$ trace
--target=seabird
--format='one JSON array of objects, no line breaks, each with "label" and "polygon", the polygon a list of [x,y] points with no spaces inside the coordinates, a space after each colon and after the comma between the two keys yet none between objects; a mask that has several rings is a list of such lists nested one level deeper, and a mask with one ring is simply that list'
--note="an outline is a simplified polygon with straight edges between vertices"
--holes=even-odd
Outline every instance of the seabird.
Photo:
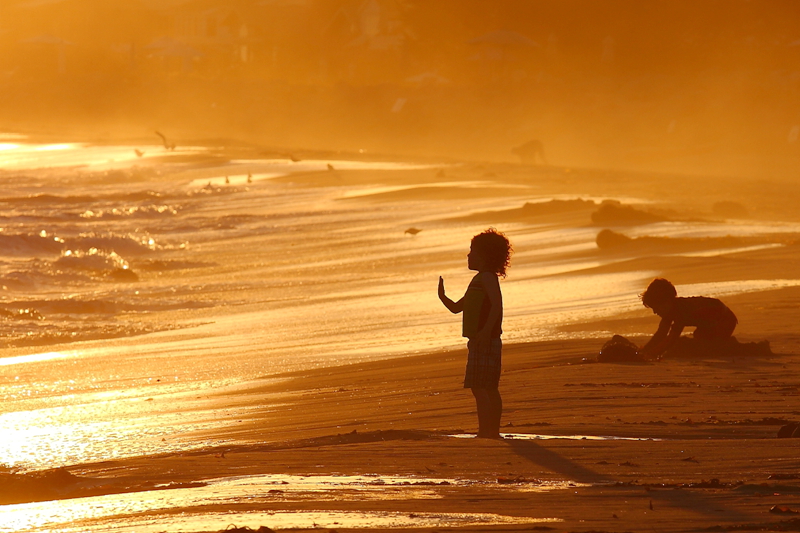
[{"label": "seabird", "polygon": [[333,165],[329,163],[327,164],[327,168],[330,172],[331,171],[335,170]]},{"label": "seabird", "polygon": [[142,157],[144,154],[144,152],[139,150],[140,149],[136,149],[134,150],[137,157]]},{"label": "seabird", "polygon": [[177,146],[173,143],[168,142],[168,141],[165,135],[158,131],[154,132],[160,137],[161,137],[164,147],[168,150],[174,150]]},{"label": "seabird", "polygon": [[415,235],[422,231],[423,230],[413,227],[409,227],[411,228],[406,229],[404,233],[404,234],[408,234]]}]

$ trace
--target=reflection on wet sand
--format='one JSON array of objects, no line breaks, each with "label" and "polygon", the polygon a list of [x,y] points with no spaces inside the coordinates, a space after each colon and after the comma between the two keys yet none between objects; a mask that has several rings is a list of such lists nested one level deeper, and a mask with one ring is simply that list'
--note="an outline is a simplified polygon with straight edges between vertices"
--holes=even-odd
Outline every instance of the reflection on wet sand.
[{"label": "reflection on wet sand", "polygon": [[[459,527],[479,525],[553,523],[559,519],[507,516],[487,513],[403,512],[386,510],[362,511],[347,508],[346,502],[390,502],[448,498],[460,490],[478,485],[501,496],[518,491],[544,491],[563,490],[587,485],[570,482],[524,481],[489,483],[456,479],[383,476],[319,476],[263,475],[210,480],[192,487],[153,487],[145,491],[49,502],[0,506],[0,531],[32,531],[45,530],[62,533],[100,532],[112,527],[115,532],[157,532],[175,529],[186,531],[205,531],[223,529],[231,523],[256,528],[262,525],[280,529],[321,527],[382,528]],[[344,505],[341,510],[315,510],[314,506],[323,507],[324,503]],[[245,504],[249,510],[245,512],[235,510]]]}]

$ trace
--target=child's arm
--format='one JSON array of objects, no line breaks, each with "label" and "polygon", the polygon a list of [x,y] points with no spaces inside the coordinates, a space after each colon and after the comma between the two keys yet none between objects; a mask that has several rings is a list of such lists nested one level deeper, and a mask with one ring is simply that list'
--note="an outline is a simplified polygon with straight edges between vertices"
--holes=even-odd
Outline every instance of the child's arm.
[{"label": "child's arm", "polygon": [[648,342],[641,348],[640,353],[646,357],[659,355],[664,350],[661,346],[665,341],[672,325],[672,320],[667,318],[662,318],[660,322],[657,330]]},{"label": "child's arm", "polygon": [[463,297],[456,302],[452,301],[449,297],[446,296],[445,291],[443,278],[441,276],[439,277],[438,294],[439,298],[451,313],[457,314],[463,311]]},{"label": "child's arm", "polygon": [[491,336],[494,325],[499,318],[502,312],[502,296],[497,275],[487,272],[481,274],[481,281],[484,287],[485,293],[489,300],[490,304],[490,309],[484,326],[478,333],[477,339],[479,344],[487,343],[491,340]]},{"label": "child's arm", "polygon": [[662,318],[657,331],[648,343],[644,346],[640,352],[645,356],[658,356],[675,343],[680,336],[685,326],[666,318]]}]

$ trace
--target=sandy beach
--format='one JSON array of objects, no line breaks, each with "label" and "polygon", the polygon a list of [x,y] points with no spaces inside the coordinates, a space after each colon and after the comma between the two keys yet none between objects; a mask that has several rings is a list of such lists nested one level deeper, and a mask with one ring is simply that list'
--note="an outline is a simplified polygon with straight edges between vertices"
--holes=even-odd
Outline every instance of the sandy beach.
[{"label": "sandy beach", "polygon": [[[387,277],[401,283],[408,277],[431,299],[421,303],[387,295],[395,310],[360,334],[357,322],[346,334],[367,343],[361,353],[309,366],[244,367],[251,379],[229,383],[224,370],[190,391],[204,407],[183,412],[197,427],[180,434],[180,450],[171,449],[171,435],[157,435],[165,450],[66,464],[57,469],[6,469],[1,531],[80,531],[126,531],[210,532],[234,527],[327,531],[371,530],[460,531],[687,531],[798,530],[800,495],[796,439],[777,439],[778,428],[800,418],[796,354],[800,349],[797,268],[799,255],[794,204],[779,199],[797,197],[797,184],[779,181],[758,183],[554,167],[470,163],[394,170],[340,169],[293,173],[256,183],[262,189],[287,185],[301,191],[327,190],[335,179],[337,213],[348,213],[339,227],[320,226],[346,236],[337,246],[347,257],[368,257],[369,269],[352,273],[328,268],[327,256],[281,277],[298,282],[321,275],[352,283],[352,291],[334,296],[344,313],[354,313],[370,294],[367,286]],[[269,315],[249,315],[272,305],[275,288],[244,284],[247,275],[275,275],[263,262],[267,249],[246,248],[254,239],[244,230],[230,239],[240,250],[225,257],[209,244],[180,251],[182,264],[202,264],[159,273],[159,280],[228,276],[250,292],[233,306],[224,287],[203,294],[204,305],[159,308],[136,318],[138,325],[176,324],[144,332],[47,346],[54,352],[75,348],[151,357],[162,352],[193,353],[201,365],[214,356],[251,361],[275,340],[253,325]],[[636,286],[612,312],[582,313],[578,306],[547,313],[527,303],[536,284],[567,294],[573,281],[590,300],[594,294],[581,278],[630,273],[665,276],[681,288],[715,291],[739,317],[739,342],[769,341],[773,354],[747,357],[732,353],[636,363],[596,363],[597,350],[614,333],[642,344],[657,326],[657,317],[639,304]],[[462,386],[466,351],[458,334],[458,320],[441,307],[442,326],[422,326],[398,313],[398,337],[385,336],[393,313],[438,312],[435,271],[440,270],[457,287],[469,278],[464,257],[468,241],[436,248],[433,244],[491,225],[507,232],[517,250],[503,288],[509,314],[500,389],[504,400],[503,441],[477,439],[474,400]],[[533,237],[554,230],[595,234],[608,227],[630,239],[617,247],[554,245],[537,249]],[[174,172],[171,179],[221,185],[227,174],[243,181],[246,173],[220,167],[219,161]],[[593,222],[600,205],[601,197],[659,218],[657,222]],[[140,404],[165,417],[187,407],[172,396],[143,391]],[[60,527],[24,522],[57,499],[65,502]],[[747,217],[730,221],[711,211],[721,199],[747,207]],[[235,194],[229,196],[220,217],[257,211]],[[385,247],[387,224],[410,250],[404,255]],[[22,344],[6,348],[6,358],[38,352]],[[416,332],[431,339],[405,349],[393,343],[413,342]],[[387,213],[382,227],[369,219],[372,208]],[[321,286],[303,297],[321,301],[329,289]],[[334,325],[322,333],[343,350]],[[323,339],[288,353],[322,349]],[[416,237],[402,234],[412,223],[423,229]],[[697,234],[696,221],[710,224],[704,235]],[[548,274],[552,264],[575,265]],[[106,506],[118,509],[106,515],[94,511]],[[413,204],[415,221],[402,216]],[[294,243],[312,250],[313,240]],[[532,206],[519,198],[537,197]],[[355,241],[372,232],[369,242]]]},{"label": "sandy beach", "polygon": [[[423,486],[432,494],[423,498],[388,488],[375,498],[360,494],[362,487],[295,489],[261,494],[258,503],[226,511],[335,511],[422,514],[475,513],[511,517],[521,523],[461,526],[458,531],[508,530],[599,531],[686,531],[751,529],[788,531],[798,523],[792,519],[800,504],[795,439],[776,439],[779,425],[797,418],[797,359],[789,354],[749,361],[722,358],[696,361],[666,361],[650,364],[589,364],[581,360],[592,355],[597,343],[575,341],[507,346],[502,391],[505,400],[504,429],[509,438],[500,442],[452,437],[475,429],[475,410],[466,391],[458,388],[465,353],[453,352],[336,368],[301,376],[286,376],[289,381],[222,400],[229,407],[263,402],[271,395],[290,395],[279,412],[242,420],[234,436],[254,443],[207,449],[195,453],[89,465],[69,469],[76,475],[128,490],[159,484],[181,484],[234,476],[368,476],[377,481],[396,477],[444,480]],[[772,295],[771,302],[789,306],[796,295]],[[256,521],[242,517],[239,526],[270,525],[268,517]],[[791,333],[774,343],[781,352],[793,344]],[[326,523],[327,530],[347,531],[349,527]],[[435,532],[448,525],[444,519],[441,526],[417,529]],[[536,438],[532,435],[565,436],[557,439]],[[764,304],[755,298],[740,306]]]},{"label": "sandy beach", "polygon": [[[215,447],[192,452],[68,467],[75,479],[66,488],[73,496],[170,488],[176,491],[222,478],[261,476],[263,485],[252,491],[254,502],[216,507],[174,509],[173,514],[223,510],[237,526],[280,528],[282,519],[268,515],[281,512],[334,512],[325,525],[299,529],[348,531],[348,512],[357,528],[369,527],[371,512],[440,517],[440,525],[415,529],[430,532],[456,526],[458,531],[618,531],[783,530],[797,526],[793,517],[800,504],[795,439],[776,439],[779,426],[800,416],[794,403],[797,396],[796,358],[789,354],[747,361],[728,358],[637,364],[584,364],[582,356],[591,357],[596,342],[571,341],[507,346],[502,388],[506,440],[496,441],[454,437],[475,430],[475,412],[467,393],[458,387],[465,353],[451,352],[334,368],[300,376],[288,374],[281,384],[218,399],[226,409],[269,402],[275,396],[286,402],[275,412],[242,419],[230,437],[253,444]],[[461,513],[483,517],[490,524],[459,525],[470,518],[446,518]],[[282,486],[292,478],[308,479],[312,487]],[[163,531],[187,531],[169,527],[171,514],[159,515]],[[793,342],[789,333],[775,348],[787,349]],[[330,476],[341,479],[342,486],[333,485]],[[384,525],[372,530],[395,530]],[[207,526],[197,531],[222,530]]]}]

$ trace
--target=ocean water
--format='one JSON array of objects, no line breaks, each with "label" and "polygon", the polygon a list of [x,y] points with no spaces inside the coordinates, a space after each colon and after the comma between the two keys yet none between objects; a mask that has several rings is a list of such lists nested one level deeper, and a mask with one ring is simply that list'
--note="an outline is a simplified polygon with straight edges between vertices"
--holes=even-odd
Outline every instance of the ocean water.
[{"label": "ocean water", "polygon": [[[282,372],[462,347],[459,318],[446,311],[436,296],[438,276],[443,276],[449,296],[459,298],[472,276],[465,266],[470,237],[491,225],[468,218],[472,214],[565,198],[543,194],[533,185],[505,182],[501,175],[472,180],[441,177],[444,165],[318,160],[308,161],[221,158],[207,147],[182,147],[170,153],[157,146],[99,146],[77,143],[35,144],[7,135],[0,146],[0,321],[3,343],[0,353],[0,464],[19,469],[39,469],[146,454],[185,450],[219,443],[196,438],[197,430],[222,429],[233,422],[207,396],[207,391],[240,388]],[[627,258],[596,253],[597,226],[538,217],[532,224],[515,221],[496,225],[511,238],[516,251],[508,278],[503,281],[506,343],[569,337],[560,326],[642,310],[637,295],[657,271],[594,272],[593,268]],[[788,233],[797,227],[761,222],[757,224],[664,223],[651,228],[651,235],[707,236]],[[680,289],[718,295],[796,285],[798,280],[755,280]],[[341,179],[342,171],[357,171],[359,180]],[[414,236],[404,231],[412,226],[423,230]],[[458,166],[449,166],[447,174],[457,174]]]},{"label": "ocean water", "polygon": [[[490,225],[452,217],[568,198],[541,195],[535,187],[484,176],[480,180],[442,179],[442,166],[387,162],[307,161],[213,158],[213,149],[187,146],[170,153],[156,146],[139,147],[145,156],[137,156],[133,146],[98,146],[78,143],[42,145],[8,138],[0,151],[2,194],[0,198],[0,323],[4,345],[0,353],[0,422],[6,430],[0,455],[7,466],[41,468],[165,450],[161,439],[227,423],[196,392],[238,386],[285,371],[462,347],[459,318],[445,311],[435,293],[439,274],[444,277],[449,296],[460,297],[472,274],[465,267],[470,237]],[[503,283],[506,314],[504,339],[511,342],[564,338],[560,326],[641,309],[637,295],[656,271],[593,273],[590,268],[625,259],[596,254],[596,226],[538,219],[535,223],[499,223],[516,248],[509,276]],[[651,235],[704,236],[785,232],[795,228],[786,224],[710,224],[699,222],[650,224]],[[705,294],[726,294],[794,284],[796,280],[753,280],[698,288]],[[180,408],[163,412],[164,403],[147,400],[173,395]],[[167,448],[207,444],[172,438]],[[360,180],[343,181],[338,171],[357,170]],[[404,232],[413,225],[423,230],[415,236]],[[458,200],[442,200],[442,190]]]},{"label": "ocean water", "polygon": [[[197,391],[237,386],[284,371],[460,347],[459,320],[444,310],[435,294],[439,274],[445,277],[450,294],[456,298],[470,280],[465,258],[471,236],[485,228],[484,224],[448,223],[445,215],[516,206],[531,198],[529,189],[515,184],[435,180],[436,167],[388,162],[212,159],[207,148],[188,147],[169,153],[157,147],[139,147],[145,156],[137,157],[133,146],[95,146],[78,143],[39,145],[16,142],[2,145],[0,240],[0,312],[4,347],[0,355],[0,422],[6,430],[0,455],[8,467],[42,468],[206,444],[181,441],[180,434],[227,423],[197,397]],[[556,276],[586,265],[565,260],[526,264],[526,249],[545,257],[593,247],[593,228],[527,228],[510,224],[508,229],[523,260],[507,283],[507,338],[512,341],[548,338],[558,334],[553,326],[567,314],[574,320],[607,312],[630,297],[649,272],[563,280]],[[472,191],[452,206],[427,197],[430,189]],[[350,185],[341,184],[336,171],[375,172],[375,178]],[[426,180],[394,180],[391,174],[411,171],[430,172]],[[587,284],[594,284],[596,296],[590,305],[574,303]],[[169,412],[151,398],[175,397]],[[304,182],[310,172],[323,175],[323,185]],[[424,230],[415,236],[404,231],[415,224]],[[383,196],[400,192],[405,200],[393,201]],[[502,191],[495,196],[481,193],[490,187]],[[298,175],[298,181],[277,178]]]}]

